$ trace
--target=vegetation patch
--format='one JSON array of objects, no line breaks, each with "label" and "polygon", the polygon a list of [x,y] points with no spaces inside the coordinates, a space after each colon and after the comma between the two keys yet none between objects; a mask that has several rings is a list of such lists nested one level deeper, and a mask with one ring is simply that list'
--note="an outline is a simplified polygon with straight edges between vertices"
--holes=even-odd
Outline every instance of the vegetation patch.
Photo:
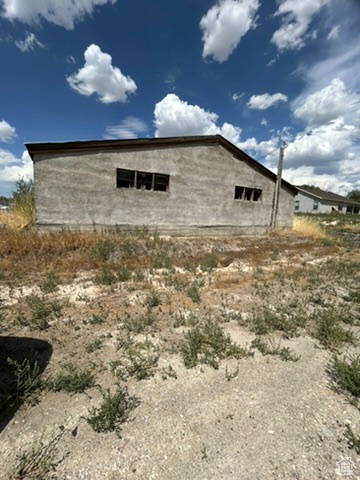
[{"label": "vegetation patch", "polygon": [[89,411],[89,415],[86,419],[88,423],[96,433],[105,432],[115,432],[120,438],[121,434],[121,425],[129,419],[131,413],[140,403],[137,397],[129,395],[128,390],[126,386],[117,385],[116,391],[112,394],[109,389],[106,390],[100,389],[102,396],[102,404],[98,407],[94,407]]},{"label": "vegetation patch", "polygon": [[252,341],[251,346],[253,348],[257,348],[264,356],[269,355],[277,356],[285,361],[290,361],[297,362],[301,357],[292,353],[289,347],[281,347],[280,342],[276,343],[275,341],[271,339],[267,341],[262,340],[260,337],[257,337]]},{"label": "vegetation patch", "polygon": [[354,397],[358,399],[360,396],[360,355],[354,356],[350,356],[348,360],[339,358],[335,355],[332,359],[330,367],[330,373],[332,377],[343,391],[350,393]]},{"label": "vegetation patch", "polygon": [[48,390],[56,392],[60,391],[64,391],[68,393],[80,393],[94,386],[94,378],[90,370],[86,369],[82,370],[70,363],[68,363],[63,365],[60,371],[55,375],[47,379],[46,386]]},{"label": "vegetation patch", "polygon": [[192,368],[200,364],[207,364],[218,370],[221,359],[229,358],[241,358],[249,354],[249,352],[232,342],[231,338],[224,331],[216,322],[208,318],[203,325],[192,328],[184,335],[184,339],[181,345],[180,349],[184,364],[188,368]]}]

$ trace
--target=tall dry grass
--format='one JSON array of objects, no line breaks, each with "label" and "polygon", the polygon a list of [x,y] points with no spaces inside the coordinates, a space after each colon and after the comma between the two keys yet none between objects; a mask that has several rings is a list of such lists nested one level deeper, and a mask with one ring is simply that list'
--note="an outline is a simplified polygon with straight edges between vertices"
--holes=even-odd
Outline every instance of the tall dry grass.
[{"label": "tall dry grass", "polygon": [[324,239],[328,237],[325,232],[322,228],[319,222],[314,218],[303,216],[299,217],[294,217],[293,226],[293,231],[313,239]]}]

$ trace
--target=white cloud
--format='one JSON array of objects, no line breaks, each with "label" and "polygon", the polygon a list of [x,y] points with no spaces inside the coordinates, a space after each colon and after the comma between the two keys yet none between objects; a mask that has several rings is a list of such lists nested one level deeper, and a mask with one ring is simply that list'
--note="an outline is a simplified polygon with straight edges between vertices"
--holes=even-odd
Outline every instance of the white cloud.
[{"label": "white cloud", "polygon": [[204,59],[210,56],[219,62],[224,62],[238,45],[241,39],[248,31],[256,26],[256,20],[255,16],[260,4],[258,0],[218,0],[218,3],[208,10],[208,11],[202,18],[200,22],[200,27],[203,32],[203,40],[204,46],[202,55]]},{"label": "white cloud", "polygon": [[237,92],[232,95],[232,100],[236,102],[237,101],[241,100],[245,94],[245,92],[240,93],[238,92]]},{"label": "white cloud", "polygon": [[21,159],[16,158],[12,153],[4,150],[0,150],[0,166],[5,164],[4,168],[0,169],[0,182],[10,183],[15,182],[22,178],[25,180],[29,180],[33,178],[33,163],[27,151],[23,152]]},{"label": "white cloud", "polygon": [[350,191],[354,189],[354,185],[345,179],[340,175],[335,176],[327,174],[316,174],[314,167],[308,166],[300,166],[302,167],[286,169],[283,172],[283,178],[287,181],[295,185],[314,185],[326,191],[330,191],[342,195],[346,195]]},{"label": "white cloud", "polygon": [[74,90],[83,95],[89,96],[95,93],[99,95],[99,100],[103,103],[126,102],[129,95],[135,93],[137,87],[134,81],[128,76],[123,75],[119,68],[112,66],[112,58],[108,53],[103,53],[97,45],[93,44],[86,49],[84,54],[85,60],[85,65],[74,74],[67,77],[68,83]]},{"label": "white cloud", "polygon": [[259,110],[265,110],[275,105],[280,102],[285,102],[289,99],[287,96],[281,93],[276,93],[272,95],[266,93],[261,95],[253,95],[249,100],[247,105],[250,109]]},{"label": "white cloud", "polygon": [[279,6],[275,14],[277,16],[283,16],[282,24],[280,28],[274,32],[271,42],[275,44],[280,51],[291,49],[294,50],[298,50],[304,46],[307,38],[310,37],[314,38],[314,32],[309,35],[308,32],[313,16],[319,12],[321,8],[326,5],[330,4],[331,0],[280,0]]},{"label": "white cloud", "polygon": [[8,142],[12,140],[16,135],[16,133],[15,128],[10,125],[9,123],[4,120],[0,120],[0,142]]},{"label": "white cloud", "polygon": [[309,95],[302,95],[295,100],[293,104],[294,112],[294,117],[305,120],[311,125],[322,125],[341,116],[353,117],[359,115],[360,107],[360,95],[348,91],[344,82],[338,78],[334,78],[328,86]]},{"label": "white cloud", "polygon": [[139,134],[143,134],[147,132],[148,129],[146,123],[140,119],[132,116],[127,116],[119,125],[108,126],[105,133],[104,138],[109,139],[118,139],[116,138],[125,139],[138,138]]},{"label": "white cloud", "polygon": [[24,53],[29,51],[33,51],[36,47],[43,48],[45,48],[45,45],[38,40],[35,35],[36,34],[30,33],[28,31],[27,35],[23,41],[19,40],[20,41],[15,41],[15,45]]},{"label": "white cloud", "polygon": [[159,102],[155,106],[154,115],[155,119],[154,122],[156,129],[155,136],[160,137],[194,135],[213,135],[218,134],[222,135],[234,144],[238,143],[240,139],[241,129],[229,123],[225,123],[221,126],[217,126],[218,115],[207,111],[197,105],[191,105],[184,101],[174,94],[168,94]]},{"label": "white cloud", "polygon": [[262,118],[261,123],[261,125],[266,126],[268,125],[268,121],[264,118]]},{"label": "white cloud", "polygon": [[39,24],[44,20],[67,29],[73,29],[76,22],[80,21],[87,15],[91,15],[96,7],[109,3],[113,4],[118,0],[27,0],[2,0],[2,16],[10,20],[17,20],[29,24]]},{"label": "white cloud", "polygon": [[338,26],[333,27],[329,33],[327,37],[328,40],[333,40],[338,38],[339,36],[340,29],[340,25],[336,25]]}]

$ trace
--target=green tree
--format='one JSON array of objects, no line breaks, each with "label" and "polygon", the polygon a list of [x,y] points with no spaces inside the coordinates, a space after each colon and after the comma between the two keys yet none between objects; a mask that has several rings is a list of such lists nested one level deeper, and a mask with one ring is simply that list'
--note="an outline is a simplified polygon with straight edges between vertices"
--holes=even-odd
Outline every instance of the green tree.
[{"label": "green tree", "polygon": [[348,198],[355,201],[360,202],[360,190],[353,190],[347,194],[347,198]]},{"label": "green tree", "polygon": [[14,207],[14,211],[22,215],[27,223],[33,223],[35,218],[35,210],[34,189],[34,185],[32,180],[27,181],[21,177],[16,183],[15,190],[12,195],[13,199]]}]

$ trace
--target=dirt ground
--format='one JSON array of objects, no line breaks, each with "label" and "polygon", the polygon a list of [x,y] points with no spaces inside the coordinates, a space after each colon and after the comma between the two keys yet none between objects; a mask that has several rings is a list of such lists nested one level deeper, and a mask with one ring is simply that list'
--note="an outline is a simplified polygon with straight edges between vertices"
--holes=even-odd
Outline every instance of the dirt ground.
[{"label": "dirt ground", "polygon": [[[158,261],[142,269],[129,249],[104,254],[104,265],[96,271],[79,271],[71,281],[58,278],[51,287],[45,289],[43,277],[18,283],[2,282],[0,291],[1,347],[9,349],[9,339],[16,337],[20,343],[12,351],[20,359],[26,348],[36,353],[45,380],[55,376],[63,365],[70,362],[80,369],[90,369],[97,385],[77,394],[43,389],[0,418],[0,479],[117,480],[218,480],[222,479],[259,480],[286,479],[309,480],[341,478],[341,462],[352,462],[349,478],[360,479],[360,460],[345,433],[350,429],[360,435],[359,405],[337,386],[331,374],[331,361],[335,354],[342,358],[360,353],[357,340],[360,328],[359,296],[360,256],[358,245],[310,240],[290,233],[249,237],[213,238],[162,238],[153,256]],[[196,366],[186,365],[183,346],[189,332],[202,328],[209,321],[217,324],[236,346],[243,347],[241,355],[230,355],[209,366],[201,356]],[[127,387],[130,395],[137,397],[138,402],[119,432],[95,432],[87,420],[92,407],[98,408],[108,387],[114,393],[117,383]],[[329,337],[317,327],[324,315],[336,319],[336,324],[353,335],[347,340]],[[36,452],[32,465],[47,461],[51,468],[45,473],[20,473],[19,466],[32,449]],[[140,365],[133,369],[129,365],[131,348],[138,348]],[[128,270],[117,270],[117,278],[110,281],[113,267],[123,260]],[[267,353],[252,342],[257,339],[267,344]],[[139,252],[143,240],[135,240]],[[52,305],[45,315],[44,305]]]}]

